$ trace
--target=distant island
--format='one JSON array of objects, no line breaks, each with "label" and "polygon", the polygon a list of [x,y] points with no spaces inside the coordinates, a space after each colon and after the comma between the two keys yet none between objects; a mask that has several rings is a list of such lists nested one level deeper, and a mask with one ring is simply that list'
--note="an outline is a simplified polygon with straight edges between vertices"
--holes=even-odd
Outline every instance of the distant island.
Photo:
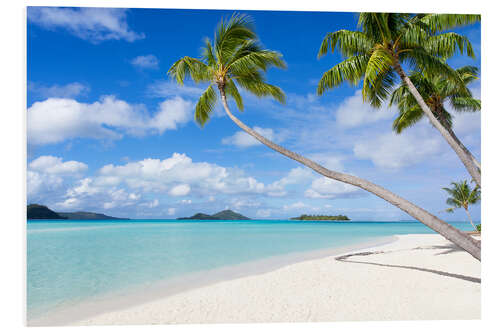
[{"label": "distant island", "polygon": [[176,219],[178,220],[249,220],[251,219],[238,213],[234,212],[231,210],[224,210],[222,211],[212,215],[202,213],[198,213],[190,217],[182,217]]},{"label": "distant island", "polygon": [[350,220],[347,216],[343,215],[306,215],[304,214],[298,217],[291,218],[291,220],[301,220],[320,221],[324,220],[333,221],[348,221]]},{"label": "distant island", "polygon": [[46,206],[38,204],[31,204],[27,206],[27,219],[52,219],[75,220],[128,220],[128,218],[120,218],[108,216],[104,214],[89,212],[55,212],[50,209]]}]

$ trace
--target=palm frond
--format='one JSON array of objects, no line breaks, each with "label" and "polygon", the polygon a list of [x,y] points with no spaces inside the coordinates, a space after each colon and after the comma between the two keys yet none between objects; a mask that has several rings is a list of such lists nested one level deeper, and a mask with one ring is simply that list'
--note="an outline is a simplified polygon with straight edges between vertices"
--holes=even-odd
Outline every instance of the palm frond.
[{"label": "palm frond", "polygon": [[241,76],[236,78],[236,80],[240,87],[250,92],[259,97],[271,96],[278,101],[283,104],[285,103],[285,95],[282,90],[278,87],[264,82],[255,80],[251,77]]},{"label": "palm frond", "polygon": [[203,127],[207,121],[208,121],[217,101],[217,97],[214,89],[211,84],[204,92],[199,99],[196,105],[195,110],[195,121]]},{"label": "palm frond", "polygon": [[445,58],[449,58],[456,54],[457,50],[462,54],[463,54],[465,50],[468,56],[473,58],[475,57],[472,45],[466,36],[461,35],[453,32],[448,32],[428,37],[422,45],[424,49],[428,51],[431,54],[436,56]]},{"label": "palm frond", "polygon": [[462,112],[473,112],[480,111],[481,109],[481,100],[470,97],[453,97],[451,98],[450,99],[450,103],[453,107],[456,110]]},{"label": "palm frond", "polygon": [[234,99],[239,110],[243,112],[244,108],[243,101],[241,96],[239,93],[238,89],[234,83],[233,80],[229,80],[226,84],[225,89],[226,89],[226,93]]},{"label": "palm frond", "polygon": [[363,53],[368,53],[374,43],[367,35],[359,31],[339,30],[340,31],[333,32],[326,35],[321,44],[318,54],[318,58],[328,53],[329,48],[333,54],[336,48],[337,48],[344,57],[351,57]]},{"label": "palm frond", "polygon": [[407,109],[400,109],[400,112],[397,118],[393,122],[393,130],[399,135],[403,130],[408,128],[414,125],[421,120],[424,114],[421,108],[417,104]]},{"label": "palm frond", "polygon": [[473,14],[425,14],[420,20],[427,25],[430,33],[435,33],[445,31],[454,28],[473,24],[481,20],[481,15]]},{"label": "palm frond", "polygon": [[354,85],[358,84],[364,75],[369,58],[368,55],[363,54],[361,55],[353,56],[334,66],[323,74],[318,84],[317,93],[321,96],[327,89],[331,89],[338,86],[345,81],[347,81]]},{"label": "palm frond", "polygon": [[177,81],[178,85],[183,85],[186,75],[190,76],[195,82],[203,82],[210,81],[211,77],[210,72],[210,68],[204,63],[197,59],[186,56],[180,59],[173,64],[167,73],[170,77]]}]

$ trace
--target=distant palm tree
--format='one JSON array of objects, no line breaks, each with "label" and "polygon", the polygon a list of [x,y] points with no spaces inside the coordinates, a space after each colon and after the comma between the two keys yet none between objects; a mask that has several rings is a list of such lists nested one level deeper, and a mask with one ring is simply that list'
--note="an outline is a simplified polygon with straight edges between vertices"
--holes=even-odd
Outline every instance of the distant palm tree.
[{"label": "distant palm tree", "polygon": [[469,212],[469,206],[477,203],[480,199],[480,189],[477,187],[471,190],[471,189],[467,183],[467,180],[460,182],[452,182],[453,188],[443,188],[450,196],[446,201],[450,208],[446,209],[447,212],[452,212],[458,208],[464,208],[468,216],[470,222],[474,229],[474,230],[478,230],[476,226],[473,222],[471,216]]},{"label": "distant palm tree", "polygon": [[[446,129],[454,139],[470,157],[478,168],[480,168],[480,164],[466,147],[462,143],[458,138],[452,129],[453,123],[452,116],[446,108],[445,103],[448,102],[451,107],[457,111],[462,112],[475,112],[481,110],[481,101],[473,97],[471,92],[466,86],[477,79],[478,68],[471,66],[465,66],[455,70],[461,81],[458,85],[455,80],[449,80],[446,76],[425,72],[413,71],[409,77],[436,118]],[[409,90],[407,84],[401,84],[393,92],[391,96],[390,105],[396,104],[399,110],[399,114],[393,123],[393,130],[398,134],[407,128],[412,126],[422,119],[424,112],[415,99]]]},{"label": "distant palm tree", "polygon": [[458,156],[476,183],[481,186],[480,173],[471,158],[435,116],[411,80],[404,71],[402,64],[416,70],[440,74],[459,83],[461,78],[442,60],[453,56],[458,49],[462,54],[465,50],[467,55],[473,57],[474,53],[471,44],[467,38],[454,32],[436,33],[455,27],[470,24],[480,20],[480,15],[434,14],[420,14],[416,15],[392,13],[360,13],[358,24],[362,31],[339,30],[326,35],[320,47],[318,57],[325,55],[330,49],[332,53],[337,49],[346,59],[325,72],[319,82],[317,91],[320,95],[346,81],[356,85],[363,79],[362,95],[364,99],[369,101],[373,107],[380,107],[383,100],[387,99],[398,75],[401,79],[431,123],[441,134]]},{"label": "distant palm tree", "polygon": [[184,57],[174,63],[167,73],[182,86],[187,74],[196,82],[204,82],[209,84],[199,99],[195,108],[195,120],[202,126],[209,120],[217,101],[215,86],[219,91],[223,107],[228,117],[247,133],[268,147],[308,167],[326,177],[359,187],[378,196],[399,208],[437,232],[466,251],[479,260],[481,256],[481,243],[421,208],[380,186],[358,177],[330,170],[300,155],[274,143],[261,135],[249,127],[232,114],[228,106],[227,97],[233,98],[238,108],[243,111],[243,101],[238,88],[241,88],[260,97],[265,96],[270,96],[281,102],[286,101],[282,89],[264,82],[264,72],[272,66],[285,69],[285,64],[279,52],[263,49],[258,40],[248,15],[233,15],[229,20],[221,22],[216,31],[213,42],[206,38],[202,51],[202,57],[198,59],[189,57]]}]

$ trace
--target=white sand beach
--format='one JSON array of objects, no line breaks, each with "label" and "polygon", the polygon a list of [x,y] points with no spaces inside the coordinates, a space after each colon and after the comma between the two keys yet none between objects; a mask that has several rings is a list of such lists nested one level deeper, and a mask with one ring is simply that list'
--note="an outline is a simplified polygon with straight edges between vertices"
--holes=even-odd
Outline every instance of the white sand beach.
[{"label": "white sand beach", "polygon": [[456,247],[439,235],[397,235],[397,240],[391,243],[338,255],[296,263],[264,273],[237,278],[182,292],[166,297],[93,316],[66,324],[75,325],[209,323],[294,322],[383,320],[481,319],[481,292],[480,262]]}]

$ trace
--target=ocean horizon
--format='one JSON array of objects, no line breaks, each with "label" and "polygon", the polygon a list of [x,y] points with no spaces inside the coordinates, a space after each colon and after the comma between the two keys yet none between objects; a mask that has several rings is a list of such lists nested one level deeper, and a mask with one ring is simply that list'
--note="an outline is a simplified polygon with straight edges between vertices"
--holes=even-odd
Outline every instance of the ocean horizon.
[{"label": "ocean horizon", "polygon": [[[373,242],[380,242],[395,235],[433,233],[435,232],[420,222],[396,221],[307,221],[273,220],[217,221],[139,219],[129,220],[27,220],[27,318],[36,318],[57,310],[102,297],[161,283],[165,286],[193,275],[224,268],[275,258],[275,263],[285,256],[293,254],[295,262],[306,257],[299,254],[338,249]],[[467,222],[448,222],[459,229],[469,231],[473,227]]]}]

